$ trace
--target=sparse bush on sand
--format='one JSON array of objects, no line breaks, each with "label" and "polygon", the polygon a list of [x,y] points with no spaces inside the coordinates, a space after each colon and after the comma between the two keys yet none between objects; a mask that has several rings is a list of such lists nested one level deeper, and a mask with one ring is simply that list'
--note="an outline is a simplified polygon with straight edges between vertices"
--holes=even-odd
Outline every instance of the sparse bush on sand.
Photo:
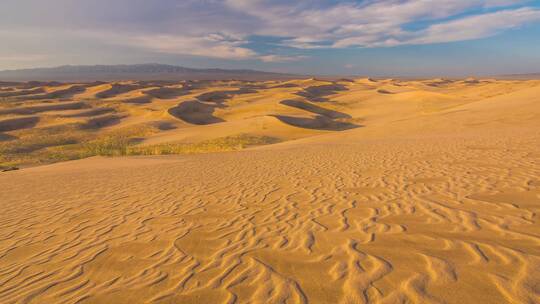
[{"label": "sparse bush on sand", "polygon": [[29,132],[17,141],[0,143],[0,169],[14,166],[43,164],[85,158],[95,156],[103,156],[158,155],[205,153],[242,150],[247,147],[271,144],[279,142],[279,139],[273,137],[242,134],[218,138],[195,143],[171,143],[147,146],[138,146],[141,137],[155,132],[154,126],[139,126],[120,130],[98,136],[74,129],[58,134],[50,132],[45,137],[43,132]]},{"label": "sparse bush on sand", "polygon": [[205,141],[197,143],[181,143],[175,144],[173,143],[139,147],[137,146],[128,148],[128,155],[156,155],[179,154],[204,153],[241,150],[247,147],[272,144],[279,142],[279,139],[273,137],[263,136],[257,136],[246,134],[239,134],[241,135],[229,136]]}]

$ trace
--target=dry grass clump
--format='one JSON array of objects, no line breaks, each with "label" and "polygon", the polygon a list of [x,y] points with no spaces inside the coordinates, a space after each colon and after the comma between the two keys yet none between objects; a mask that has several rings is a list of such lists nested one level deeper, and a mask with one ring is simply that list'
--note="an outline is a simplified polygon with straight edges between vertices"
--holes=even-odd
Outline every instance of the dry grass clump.
[{"label": "dry grass clump", "polygon": [[118,156],[149,155],[161,155],[182,154],[205,153],[242,150],[247,147],[271,144],[279,142],[279,139],[266,136],[257,136],[246,134],[225,137],[204,141],[197,143],[171,143],[148,146],[136,146],[140,142],[140,138],[133,136],[133,133],[123,132],[118,132],[76,145],[67,145],[50,149],[50,154],[56,159],[62,159],[62,157],[70,159],[76,159],[94,156],[107,156],[111,157]]},{"label": "dry grass clump", "polygon": [[62,161],[78,159],[98,155],[126,155],[127,147],[138,142],[138,138],[159,132],[159,126],[153,123],[137,125],[108,132],[97,132],[85,129],[78,122],[51,127],[22,130],[10,133],[17,139],[0,142],[0,169],[16,166],[23,166],[52,163]]},{"label": "dry grass clump", "polygon": [[265,145],[277,143],[281,140],[273,137],[263,136],[256,136],[248,134],[238,134],[240,135],[229,136],[201,142],[197,143],[173,143],[156,145],[139,147],[131,147],[127,150],[128,155],[157,155],[180,154],[205,153],[240,150],[247,147]]},{"label": "dry grass clump", "polygon": [[92,133],[81,128],[76,124],[48,128],[25,130],[17,134],[19,139],[0,142],[0,170],[7,168],[52,163],[85,158],[95,156],[104,156],[153,155],[184,154],[217,152],[241,150],[247,147],[277,143],[279,139],[266,136],[257,136],[245,134],[224,137],[197,143],[180,143],[162,144],[150,146],[137,146],[143,137],[159,132],[159,126],[155,124],[142,124],[105,133]]},{"label": "dry grass clump", "polygon": [[47,155],[46,150],[49,147],[68,145],[75,144],[89,135],[80,131],[77,124],[67,124],[65,125],[43,128],[30,129],[13,132],[11,134],[16,139],[0,142],[0,169],[13,166],[38,164],[59,161],[51,158]]},{"label": "dry grass clump", "polygon": [[159,132],[159,126],[153,123],[148,124],[142,124],[124,128],[105,133],[97,133],[99,134],[73,145],[67,145],[54,147],[49,149],[50,155],[54,155],[56,157],[67,157],[70,159],[77,159],[95,156],[118,156],[129,155],[129,147],[134,145],[140,142],[141,138]]}]

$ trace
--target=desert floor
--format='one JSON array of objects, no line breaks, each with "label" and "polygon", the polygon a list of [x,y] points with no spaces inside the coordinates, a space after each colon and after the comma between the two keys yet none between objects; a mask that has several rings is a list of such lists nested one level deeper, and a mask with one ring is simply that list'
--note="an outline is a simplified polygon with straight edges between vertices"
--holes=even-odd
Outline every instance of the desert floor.
[{"label": "desert floor", "polygon": [[76,84],[37,83],[24,84],[6,83],[0,85],[0,165],[8,169],[15,166],[23,170],[0,172],[0,303],[540,303],[540,81],[458,80],[437,79],[417,81],[361,79],[332,81],[311,79],[282,82],[198,82],[164,83],[140,82]]}]

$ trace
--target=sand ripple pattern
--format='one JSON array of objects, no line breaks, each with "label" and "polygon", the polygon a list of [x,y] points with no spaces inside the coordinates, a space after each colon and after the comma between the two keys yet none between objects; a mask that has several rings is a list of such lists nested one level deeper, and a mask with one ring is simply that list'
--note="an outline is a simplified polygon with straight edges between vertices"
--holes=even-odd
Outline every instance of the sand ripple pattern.
[{"label": "sand ripple pattern", "polygon": [[0,175],[0,303],[540,303],[540,227],[538,217],[540,207],[540,140],[495,139],[491,140],[411,141],[389,145],[377,141],[354,144],[329,145],[164,158],[136,159],[92,159]]}]

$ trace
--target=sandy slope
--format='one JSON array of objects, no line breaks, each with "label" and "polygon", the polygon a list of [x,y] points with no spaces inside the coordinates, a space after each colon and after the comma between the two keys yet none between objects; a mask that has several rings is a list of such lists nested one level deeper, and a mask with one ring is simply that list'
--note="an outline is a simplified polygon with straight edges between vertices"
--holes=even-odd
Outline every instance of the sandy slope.
[{"label": "sandy slope", "polygon": [[[147,139],[149,143],[194,137],[199,129],[201,136],[239,132],[275,135],[292,141],[235,152],[160,157],[94,158],[0,173],[0,303],[523,303],[540,303],[540,91],[539,82],[471,81],[374,82],[364,78],[353,82],[322,83],[304,81],[265,85],[265,91],[226,98],[227,106],[213,113],[224,121],[201,126],[195,125],[170,130]],[[309,122],[305,112],[320,112],[329,120]],[[355,128],[337,128],[331,121],[356,124]],[[299,93],[296,102],[279,103],[287,97]],[[176,107],[178,99],[172,99],[166,106]],[[258,119],[267,123],[261,128]]]}]

